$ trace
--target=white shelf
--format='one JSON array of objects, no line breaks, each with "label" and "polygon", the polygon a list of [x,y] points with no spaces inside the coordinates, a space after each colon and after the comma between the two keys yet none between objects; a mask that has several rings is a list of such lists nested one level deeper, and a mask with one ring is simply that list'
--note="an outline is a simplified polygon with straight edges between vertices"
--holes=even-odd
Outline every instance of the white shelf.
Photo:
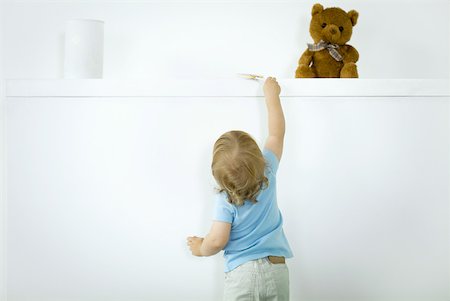
[{"label": "white shelf", "polygon": [[[240,79],[218,80],[164,80],[158,81],[141,79],[137,80],[85,79],[79,80],[6,80],[6,98],[23,97],[253,97],[263,96],[261,87],[263,83],[252,80]],[[360,96],[371,97],[449,97],[450,83],[449,79],[278,79],[282,89],[281,97],[356,97]]]}]

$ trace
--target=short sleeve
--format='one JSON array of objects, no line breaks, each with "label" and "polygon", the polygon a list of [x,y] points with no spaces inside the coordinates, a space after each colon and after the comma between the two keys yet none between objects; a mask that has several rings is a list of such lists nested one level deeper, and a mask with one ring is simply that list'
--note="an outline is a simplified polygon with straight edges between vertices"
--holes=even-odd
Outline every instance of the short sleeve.
[{"label": "short sleeve", "polygon": [[269,171],[270,172],[274,175],[276,175],[277,169],[278,171],[279,161],[275,154],[270,150],[266,148],[264,148],[263,151],[263,155],[268,165]]},{"label": "short sleeve", "polygon": [[234,219],[234,210],[233,205],[228,202],[225,195],[221,193],[219,193],[215,201],[215,207],[213,216],[213,220],[218,221],[226,222],[228,223],[232,223]]}]

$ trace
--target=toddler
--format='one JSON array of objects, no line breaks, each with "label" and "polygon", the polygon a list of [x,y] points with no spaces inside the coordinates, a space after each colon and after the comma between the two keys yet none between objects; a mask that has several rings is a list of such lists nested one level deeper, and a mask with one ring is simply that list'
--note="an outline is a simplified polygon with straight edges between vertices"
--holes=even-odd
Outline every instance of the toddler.
[{"label": "toddler", "polygon": [[225,268],[224,300],[289,300],[289,273],[284,259],[293,256],[282,227],[283,220],[277,204],[276,191],[276,174],[282,154],[285,130],[285,120],[279,97],[280,87],[275,78],[269,78],[264,82],[264,91],[268,115],[268,125],[269,133],[262,152],[249,134],[241,131],[231,131],[224,134],[215,142],[213,153],[212,173],[219,187],[219,191],[216,201],[212,226],[208,234],[203,238],[194,236],[186,239],[193,256],[210,256],[224,250]]}]

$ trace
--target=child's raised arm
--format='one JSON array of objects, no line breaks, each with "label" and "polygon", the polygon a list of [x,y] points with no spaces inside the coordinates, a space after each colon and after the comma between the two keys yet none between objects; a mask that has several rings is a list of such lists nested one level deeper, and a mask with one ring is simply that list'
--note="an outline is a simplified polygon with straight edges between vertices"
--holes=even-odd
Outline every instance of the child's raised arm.
[{"label": "child's raised arm", "polygon": [[266,80],[263,88],[266,101],[266,105],[268,113],[268,126],[269,134],[264,147],[272,151],[277,157],[279,161],[282,155],[285,131],[285,121],[283,112],[279,96],[281,89],[276,80],[276,78],[269,77]]}]

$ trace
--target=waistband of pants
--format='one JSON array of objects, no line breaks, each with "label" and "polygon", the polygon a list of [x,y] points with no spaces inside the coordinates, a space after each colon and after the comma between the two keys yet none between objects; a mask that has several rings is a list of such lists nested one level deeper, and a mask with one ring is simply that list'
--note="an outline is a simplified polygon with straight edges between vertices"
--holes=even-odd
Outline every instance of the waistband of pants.
[{"label": "waistband of pants", "polygon": [[267,259],[273,264],[284,264],[285,262],[285,257],[275,256],[268,256]]}]

